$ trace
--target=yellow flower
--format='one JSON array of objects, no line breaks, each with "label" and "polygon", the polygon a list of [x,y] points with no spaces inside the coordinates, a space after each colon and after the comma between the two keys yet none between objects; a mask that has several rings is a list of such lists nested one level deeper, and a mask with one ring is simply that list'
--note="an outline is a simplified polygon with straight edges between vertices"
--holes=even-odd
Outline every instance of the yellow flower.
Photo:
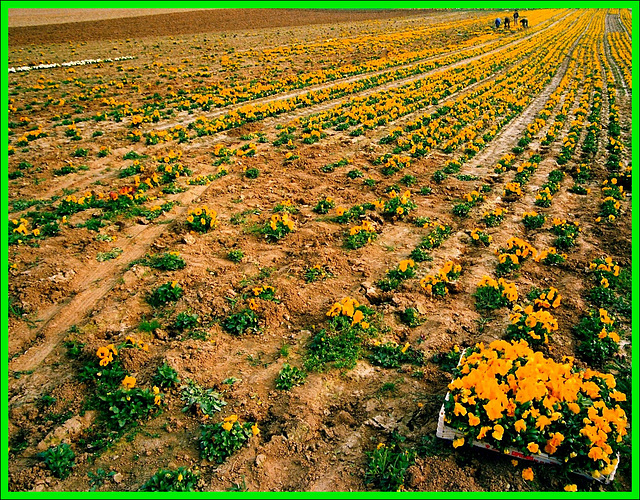
[{"label": "yellow flower", "polygon": [[528,442],[527,448],[531,453],[535,454],[539,452],[539,445],[536,443],[530,442],[529,444]]},{"label": "yellow flower", "polygon": [[177,479],[178,479],[178,480],[180,483],[183,479],[183,475],[180,473]]},{"label": "yellow flower", "polygon": [[356,310],[353,316],[352,325],[354,325],[361,322],[364,319],[364,315],[361,310]]},{"label": "yellow flower", "polygon": [[253,424],[251,428],[253,435],[256,436],[260,434],[260,430],[257,425],[258,424]]},{"label": "yellow flower", "polygon": [[454,410],[454,415],[458,416],[461,415],[463,416],[467,414],[467,412],[466,408],[459,403],[455,403]]},{"label": "yellow flower", "polygon": [[577,490],[577,485],[575,484],[569,484],[564,487],[564,491],[571,492],[576,492]]},{"label": "yellow flower", "polygon": [[464,437],[461,437],[453,441],[453,447],[456,448],[457,448],[463,445],[465,440]]},{"label": "yellow flower", "polygon": [[109,348],[107,347],[101,347],[97,350],[96,354],[99,358],[104,359],[110,356],[111,352]]},{"label": "yellow flower", "polygon": [[492,435],[496,440],[501,441],[504,433],[504,427],[499,424],[497,424],[493,427],[494,431],[493,430]]},{"label": "yellow flower", "polygon": [[621,392],[617,391],[615,391],[611,393],[610,394],[609,396],[616,401],[620,402],[628,400],[625,394]]},{"label": "yellow flower", "polygon": [[481,440],[485,437],[488,432],[488,431],[492,429],[492,427],[488,426],[485,426],[481,427],[480,431],[476,438],[477,440]]},{"label": "yellow flower", "polygon": [[406,353],[406,352],[408,349],[410,345],[410,344],[408,341],[401,350],[402,354]]},{"label": "yellow flower", "polygon": [[400,262],[398,268],[401,272],[406,272],[406,271],[408,267],[412,267],[413,268],[415,264],[413,260],[409,259]]},{"label": "yellow flower", "polygon": [[229,422],[234,423],[238,420],[238,416],[235,414],[229,416],[224,419],[224,422]]},{"label": "yellow flower", "polygon": [[534,475],[533,471],[530,467],[528,468],[527,468],[522,471],[522,475],[523,479],[527,481],[531,481],[534,479]]},{"label": "yellow flower", "polygon": [[125,377],[122,381],[122,385],[127,389],[131,389],[135,387],[136,382],[136,378],[131,376],[125,376]]},{"label": "yellow flower", "polygon": [[225,422],[222,424],[222,428],[227,431],[229,432],[232,428],[233,427],[233,423],[229,422]]},{"label": "yellow flower", "polygon": [[378,444],[376,449],[378,450],[386,446],[385,445],[385,444],[381,442]]}]

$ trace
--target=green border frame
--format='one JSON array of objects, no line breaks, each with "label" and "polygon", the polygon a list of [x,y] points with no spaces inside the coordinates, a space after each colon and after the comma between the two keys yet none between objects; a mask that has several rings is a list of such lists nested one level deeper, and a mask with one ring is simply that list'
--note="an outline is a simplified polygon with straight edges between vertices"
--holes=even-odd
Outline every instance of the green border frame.
[{"label": "green border frame", "polygon": [[[8,79],[3,77],[8,74],[8,9],[13,8],[340,8],[375,9],[394,8],[471,8],[494,9],[531,8],[628,8],[632,10],[632,25],[636,38],[632,40],[633,55],[638,55],[638,7],[634,1],[592,1],[574,2],[565,0],[551,1],[486,1],[392,1],[388,0],[363,2],[330,0],[316,1],[289,0],[269,1],[184,1],[172,0],[157,2],[136,0],[130,1],[34,1],[6,0],[0,5],[2,66],[2,124],[8,123]],[[350,493],[340,492],[315,493],[299,492],[250,492],[246,493],[228,492],[187,493],[81,492],[8,492],[8,407],[6,403],[8,395],[8,242],[2,237],[0,261],[0,332],[2,336],[0,344],[1,362],[1,428],[0,493],[3,498],[124,498],[179,498],[202,497],[212,498],[247,497],[274,498],[338,498],[346,496],[354,498],[458,498],[462,492],[409,492],[395,493],[361,492]],[[632,463],[632,492],[582,492],[572,493],[558,492],[504,493],[500,492],[464,493],[466,498],[554,498],[567,496],[577,498],[637,498],[639,493],[638,404],[638,352],[640,341],[632,344],[633,370],[633,412],[631,423],[633,436]],[[0,171],[0,234],[4,235],[8,221],[8,128],[3,125]],[[640,269],[637,264],[639,247],[637,236],[640,181],[637,172],[633,177],[633,191],[637,194],[632,199],[632,262],[633,296],[637,296],[640,285]],[[638,94],[632,92],[632,162],[638,169]],[[632,316],[632,331],[637,331],[638,323],[639,301],[634,301]],[[633,65],[633,86],[638,89],[638,69]]]}]

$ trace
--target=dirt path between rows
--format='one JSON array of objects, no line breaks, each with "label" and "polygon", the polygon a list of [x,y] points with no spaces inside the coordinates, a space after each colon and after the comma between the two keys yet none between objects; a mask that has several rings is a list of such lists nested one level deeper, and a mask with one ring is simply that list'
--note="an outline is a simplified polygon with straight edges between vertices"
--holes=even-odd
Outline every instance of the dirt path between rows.
[{"label": "dirt path between rows", "polygon": [[625,31],[622,23],[617,15],[607,14],[605,20],[605,34],[604,41],[605,53],[606,55],[618,86],[622,88],[625,96],[629,96],[631,93],[624,78],[623,77],[622,72],[611,52],[611,48],[607,37],[606,36],[607,33],[620,32]]},{"label": "dirt path between rows", "polygon": [[477,155],[465,164],[461,170],[461,174],[473,174],[478,167],[487,163],[493,166],[499,157],[500,152],[509,151],[516,143],[521,134],[545,106],[549,97],[557,88],[565,74],[570,61],[580,39],[584,36],[584,31],[581,36],[577,38],[575,42],[568,52],[551,81],[547,86],[531,103],[522,113],[499,132],[495,138],[491,141],[489,146],[485,148]]}]

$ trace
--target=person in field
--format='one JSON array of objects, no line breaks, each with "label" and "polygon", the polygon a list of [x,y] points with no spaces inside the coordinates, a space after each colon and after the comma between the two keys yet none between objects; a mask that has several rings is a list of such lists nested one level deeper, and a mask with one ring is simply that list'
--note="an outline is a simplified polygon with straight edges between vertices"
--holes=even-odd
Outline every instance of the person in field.
[{"label": "person in field", "polygon": [[506,16],[504,20],[504,25],[505,29],[510,29],[510,17],[508,16]]},{"label": "person in field", "polygon": [[495,21],[495,26],[497,30],[499,28],[501,23],[501,19],[500,18],[496,18]]},{"label": "person in field", "polygon": [[526,18],[522,18],[520,21],[522,27],[524,28],[528,28],[528,19]]},{"label": "person in field", "polygon": [[516,27],[517,29],[517,26],[519,14],[517,10],[516,9],[513,15],[514,20],[514,24]]}]

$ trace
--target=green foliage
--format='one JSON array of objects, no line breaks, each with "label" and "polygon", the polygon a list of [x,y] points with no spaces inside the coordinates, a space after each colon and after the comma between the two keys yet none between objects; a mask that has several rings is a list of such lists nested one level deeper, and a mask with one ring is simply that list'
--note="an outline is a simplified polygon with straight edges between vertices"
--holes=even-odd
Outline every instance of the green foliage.
[{"label": "green foliage", "polygon": [[[235,452],[244,446],[252,435],[252,422],[247,422],[240,424],[237,420],[232,422],[227,416],[226,422],[207,425],[203,425],[201,435],[200,443],[201,457],[207,460],[222,463]],[[231,430],[225,430],[223,425],[231,423]]]},{"label": "green foliage", "polygon": [[386,277],[388,278],[383,278],[377,281],[376,280],[376,284],[382,291],[387,292],[395,290],[400,286],[401,281],[397,279]]},{"label": "green foliage", "polygon": [[172,302],[177,301],[183,294],[183,290],[175,281],[163,284],[147,296],[147,302],[154,307],[160,307]]},{"label": "green foliage", "polygon": [[69,165],[65,165],[59,169],[54,169],[52,173],[56,176],[63,176],[72,173],[74,173],[78,170],[74,167]]},{"label": "green foliage", "polygon": [[144,265],[157,269],[165,271],[173,271],[185,268],[186,264],[185,260],[176,252],[166,252],[160,255],[156,254],[148,255],[141,263]]},{"label": "green foliage", "polygon": [[587,298],[592,304],[598,307],[613,311],[626,317],[631,317],[632,307],[630,300],[625,296],[616,294],[611,288],[600,286],[596,286],[589,291]]},{"label": "green foliage", "polygon": [[86,473],[89,479],[90,487],[89,491],[93,492],[97,490],[104,485],[107,478],[113,477],[117,473],[114,471],[106,472],[103,468],[98,468],[95,473],[90,471]]},{"label": "green foliage", "polygon": [[457,345],[449,351],[442,353],[437,353],[432,357],[432,361],[438,365],[443,371],[451,373],[457,366],[460,360],[461,352]]},{"label": "green foliage", "polygon": [[540,262],[546,265],[553,265],[558,266],[556,265],[562,264],[566,262],[566,254],[555,253],[549,252]]},{"label": "green foliage", "polygon": [[156,386],[164,388],[170,388],[180,383],[180,379],[175,369],[174,369],[169,365],[165,362],[161,365],[159,365],[153,377],[153,382]]},{"label": "green foliage", "polygon": [[77,148],[72,154],[73,157],[87,157],[88,153],[88,150],[84,148]]},{"label": "green foliage", "polygon": [[432,180],[437,183],[439,184],[446,180],[448,175],[441,170],[436,170],[432,175]]},{"label": "green foliage", "polygon": [[546,222],[546,218],[544,214],[538,214],[534,212],[532,213],[528,213],[524,214],[522,221],[525,227],[530,230],[535,229],[541,228],[544,224]]},{"label": "green foliage", "polygon": [[150,321],[143,320],[138,326],[138,330],[144,332],[151,333],[155,330],[162,327],[161,323],[156,319],[153,319]]},{"label": "green foliage", "polygon": [[180,467],[174,470],[160,470],[141,486],[140,491],[177,492],[192,492],[198,483],[199,476],[185,467]]},{"label": "green foliage", "polygon": [[467,217],[470,211],[473,206],[471,203],[463,202],[457,204],[453,206],[452,211],[453,214],[460,217]]},{"label": "green foliage", "polygon": [[224,320],[222,324],[223,328],[228,332],[234,335],[240,335],[248,331],[255,333],[259,332],[259,319],[256,313],[252,309],[245,308],[231,315]]},{"label": "green foliage", "polygon": [[[345,248],[352,249],[358,249],[373,241],[377,238],[377,233],[373,230],[361,229],[356,232],[352,234],[351,232],[347,235],[344,240],[344,244]],[[352,228],[352,230],[356,228]]]},{"label": "green foliage", "polygon": [[489,234],[477,229],[474,229],[471,234],[471,241],[474,245],[479,246],[481,245],[487,247],[490,245],[492,238]]},{"label": "green foliage", "polygon": [[289,390],[295,386],[303,384],[306,378],[306,373],[302,370],[294,366],[293,367],[286,363],[285,363],[277,376],[275,384],[276,388],[280,390]]},{"label": "green foliage", "polygon": [[86,344],[80,342],[76,340],[70,340],[63,343],[63,344],[67,350],[67,356],[72,359],[78,359],[82,354],[82,350]]},{"label": "green foliage", "polygon": [[409,327],[414,328],[422,324],[419,313],[417,309],[408,306],[405,310],[398,313],[401,321]]},{"label": "green foliage", "polygon": [[307,353],[307,358],[305,362],[305,368],[310,371],[321,371],[328,366],[335,368],[352,368],[356,363],[360,356],[362,345],[362,340],[354,328],[347,328],[341,331],[335,331],[321,330],[314,336],[309,345]]},{"label": "green foliage", "polygon": [[415,277],[416,273],[415,268],[415,263],[410,260],[403,261],[394,269],[389,270],[387,273],[388,278],[392,280],[396,280],[401,281]]},{"label": "green foliage", "polygon": [[233,249],[235,250],[230,250],[227,254],[227,259],[235,263],[239,263],[244,258],[244,254],[242,250],[238,249]]},{"label": "green foliage", "polygon": [[611,360],[619,351],[619,337],[615,327],[615,321],[606,314],[602,315],[602,311],[591,310],[588,316],[582,318],[579,324],[575,326],[574,331],[580,342],[577,348],[577,352],[581,357],[592,365],[597,367],[601,367],[607,362]]},{"label": "green foliage", "polygon": [[96,395],[99,409],[106,425],[108,429],[116,431],[124,429],[138,421],[147,418],[149,414],[158,410],[158,406],[155,402],[156,395],[148,389],[143,389],[135,387],[131,389],[117,389],[105,392],[100,389]]},{"label": "green foliage", "polygon": [[407,174],[401,178],[399,182],[409,187],[410,186],[415,185],[417,182],[417,177],[409,174]]},{"label": "green foliage", "polygon": [[53,446],[37,455],[40,458],[44,461],[46,466],[51,470],[54,476],[60,479],[64,479],[68,477],[74,466],[75,454],[68,444],[64,443],[57,446]]},{"label": "green foliage", "polygon": [[313,209],[314,212],[320,214],[327,214],[331,209],[335,208],[335,201],[330,197],[326,197],[319,200],[315,207]]},{"label": "green foliage", "polygon": [[185,311],[178,313],[175,320],[174,328],[181,331],[188,330],[197,326],[199,322],[199,317],[197,313],[191,314]]},{"label": "green foliage", "polygon": [[381,366],[385,368],[398,368],[403,364],[409,363],[419,366],[424,365],[424,353],[409,346],[408,342],[403,348],[394,342],[388,342],[386,343],[372,346],[369,358],[373,364]]},{"label": "green foliage", "polygon": [[103,392],[118,388],[124,378],[128,374],[122,366],[120,359],[116,357],[113,362],[104,367],[99,365],[95,360],[84,365],[78,375],[79,380],[83,382],[92,382],[99,386]]},{"label": "green foliage", "polygon": [[261,231],[267,241],[272,242],[276,242],[295,230],[294,229],[294,222],[286,213],[281,216],[278,214],[272,216],[270,221],[265,224]]},{"label": "green foliage", "polygon": [[410,254],[410,258],[416,262],[432,261],[433,257],[429,253],[428,251],[420,247],[413,249]]},{"label": "green foliage", "polygon": [[565,250],[570,248],[576,245],[576,240],[581,230],[578,224],[574,222],[562,221],[558,223],[554,222],[551,232],[557,236],[556,240],[554,242],[554,247]]},{"label": "green foliage", "polygon": [[387,447],[382,443],[372,452],[367,452],[368,459],[369,459],[365,473],[365,484],[372,484],[377,488],[383,491],[399,491],[404,484],[405,474],[410,465],[412,465],[415,459],[415,452],[411,450],[402,449],[396,442]]},{"label": "green foliage", "polygon": [[428,217],[415,217],[413,221],[414,225],[418,227],[427,227],[431,223],[431,219]]},{"label": "green foliage", "polygon": [[254,179],[258,178],[260,173],[259,169],[255,168],[248,168],[244,173],[245,177],[249,178],[250,179]]},{"label": "green foliage", "polygon": [[394,192],[391,193],[391,197],[384,203],[383,214],[404,219],[409,213],[417,208],[417,204],[410,199],[410,193],[408,190],[402,195],[397,194]]},{"label": "green foliage", "polygon": [[188,210],[187,225],[190,230],[196,231],[201,233],[205,233],[212,229],[216,228],[218,224],[217,216],[217,212],[206,207]]},{"label": "green foliage", "polygon": [[333,276],[331,272],[324,267],[319,266],[321,265],[316,265],[316,266],[306,269],[304,273],[304,278],[307,283],[315,282],[321,279],[323,280],[329,278]]},{"label": "green foliage", "polygon": [[141,155],[136,152],[132,150],[123,155],[123,160],[133,160],[143,158],[147,156],[145,155]]},{"label": "green foliage", "polygon": [[449,225],[435,224],[433,228],[430,233],[423,238],[418,246],[419,248],[424,249],[431,250],[440,246],[446,238],[447,239],[451,234],[453,229]]},{"label": "green foliage", "polygon": [[96,256],[96,260],[99,262],[102,262],[114,259],[118,257],[118,256],[124,251],[120,248],[115,247],[117,248],[115,248],[108,252],[98,252]]},{"label": "green foliage", "polygon": [[348,178],[353,179],[360,178],[364,176],[363,172],[358,169],[352,169],[346,174]]},{"label": "green foliage", "polygon": [[226,403],[222,398],[220,394],[212,389],[204,389],[192,380],[188,379],[184,385],[180,386],[181,394],[181,400],[186,403],[182,411],[185,412],[191,409],[200,410],[203,415],[213,416],[215,412],[219,412]]},{"label": "green foliage", "polygon": [[506,296],[504,296],[501,290],[490,285],[486,285],[478,287],[473,295],[475,299],[475,305],[477,310],[492,310],[501,308],[509,305],[510,303]]}]

